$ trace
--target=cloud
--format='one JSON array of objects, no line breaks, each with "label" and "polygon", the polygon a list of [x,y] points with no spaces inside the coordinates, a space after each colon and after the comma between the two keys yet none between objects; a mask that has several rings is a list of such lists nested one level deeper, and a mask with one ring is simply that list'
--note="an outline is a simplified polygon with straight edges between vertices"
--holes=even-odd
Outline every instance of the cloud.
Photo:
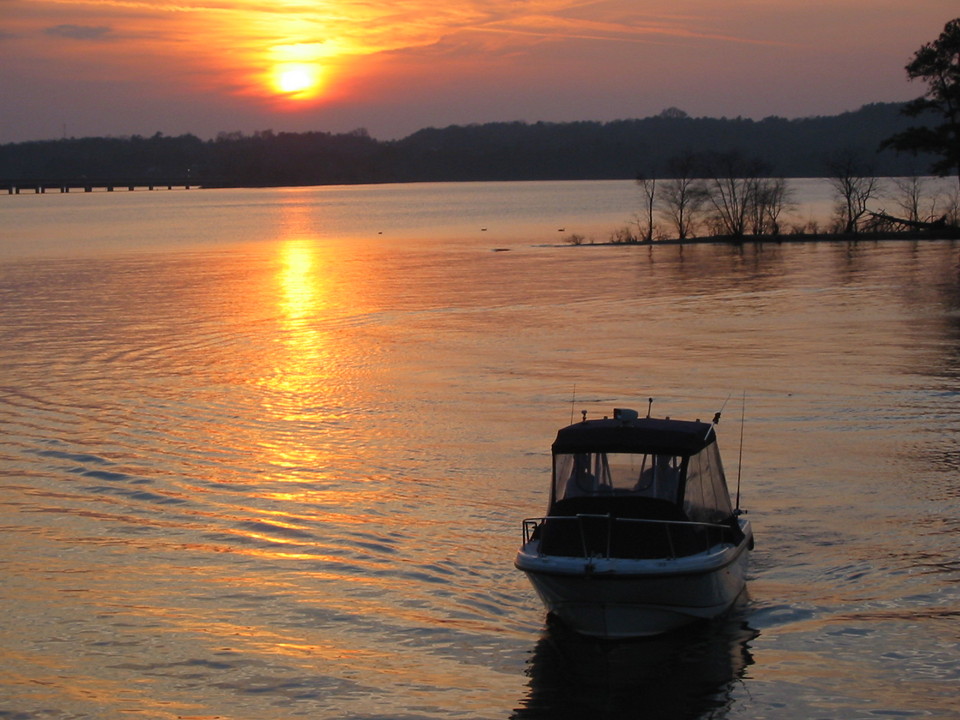
[{"label": "cloud", "polygon": [[113,30],[107,26],[89,26],[70,24],[63,24],[44,29],[44,32],[49,35],[75,40],[88,41],[98,41],[109,40]]}]

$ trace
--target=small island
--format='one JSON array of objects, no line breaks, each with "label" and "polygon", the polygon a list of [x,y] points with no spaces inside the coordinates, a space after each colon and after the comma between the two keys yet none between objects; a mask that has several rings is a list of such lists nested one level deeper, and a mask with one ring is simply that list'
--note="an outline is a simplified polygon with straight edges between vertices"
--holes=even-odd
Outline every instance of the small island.
[{"label": "small island", "polygon": [[[640,190],[642,208],[627,225],[612,230],[605,241],[573,232],[563,239],[569,245],[590,245],[789,242],[895,239],[924,240],[960,238],[960,188],[951,190],[927,176],[880,178],[871,174],[868,162],[852,152],[834,157],[825,168],[833,202],[833,215],[826,220],[788,221],[789,214],[798,209],[789,179],[770,177],[763,162],[734,153],[685,154],[671,163],[668,178],[640,177],[635,180]],[[896,209],[891,212],[879,207],[879,203]]]}]

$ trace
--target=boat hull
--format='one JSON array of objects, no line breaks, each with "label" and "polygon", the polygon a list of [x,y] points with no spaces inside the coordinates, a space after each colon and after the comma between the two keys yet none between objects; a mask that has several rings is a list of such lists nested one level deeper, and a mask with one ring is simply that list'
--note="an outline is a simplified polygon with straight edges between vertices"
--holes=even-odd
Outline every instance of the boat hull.
[{"label": "boat hull", "polygon": [[548,611],[577,632],[589,636],[615,639],[658,635],[698,620],[716,617],[729,609],[744,588],[752,537],[750,524],[742,518],[740,524],[745,536],[738,545],[720,544],[704,552],[684,557],[655,559],[581,558],[540,555],[538,540],[529,541],[518,552],[515,565],[527,575]]}]

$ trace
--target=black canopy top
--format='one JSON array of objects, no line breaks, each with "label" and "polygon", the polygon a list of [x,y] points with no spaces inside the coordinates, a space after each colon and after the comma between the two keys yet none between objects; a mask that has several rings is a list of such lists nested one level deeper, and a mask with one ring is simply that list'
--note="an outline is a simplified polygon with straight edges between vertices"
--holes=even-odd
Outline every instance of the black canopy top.
[{"label": "black canopy top", "polygon": [[647,453],[689,456],[694,454],[716,441],[716,435],[710,423],[656,418],[612,419],[605,418],[597,420],[586,420],[560,429],[552,446],[553,454],[569,454],[599,452],[622,453]]}]

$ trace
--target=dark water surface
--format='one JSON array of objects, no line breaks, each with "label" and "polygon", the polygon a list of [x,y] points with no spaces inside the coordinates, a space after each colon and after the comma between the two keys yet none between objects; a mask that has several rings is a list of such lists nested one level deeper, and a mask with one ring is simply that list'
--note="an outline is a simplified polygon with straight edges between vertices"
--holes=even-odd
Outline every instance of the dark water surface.
[{"label": "dark water surface", "polygon": [[[960,446],[960,246],[954,243],[881,242],[751,246],[569,247],[558,244],[558,229],[602,228],[634,189],[624,184],[525,184],[11,197],[0,199],[0,646],[0,718],[672,718],[956,718],[960,668]],[[645,406],[650,395],[663,415],[707,418],[726,403],[719,433],[730,483],[736,484],[743,407],[742,494],[757,536],[747,594],[727,618],[659,639],[625,643],[585,641],[545,622],[541,606],[512,562],[523,519],[545,508],[551,440],[573,411]]]}]

